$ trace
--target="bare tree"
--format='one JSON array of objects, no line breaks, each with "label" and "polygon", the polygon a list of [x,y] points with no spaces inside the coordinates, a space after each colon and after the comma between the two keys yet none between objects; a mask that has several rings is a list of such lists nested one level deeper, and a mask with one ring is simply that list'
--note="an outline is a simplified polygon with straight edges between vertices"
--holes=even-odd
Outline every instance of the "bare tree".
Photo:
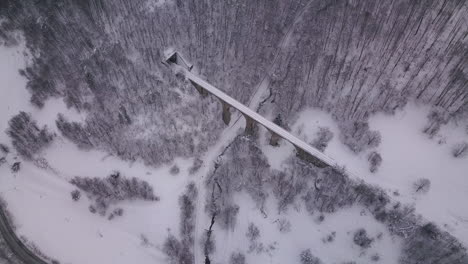
[{"label": "bare tree", "polygon": [[373,239],[369,238],[365,229],[361,228],[354,233],[353,239],[354,243],[362,248],[369,248],[371,245],[373,241]]},{"label": "bare tree", "polygon": [[312,143],[312,147],[313,146],[322,152],[325,150],[328,145],[328,143],[332,140],[333,136],[333,134],[328,127],[319,127],[319,129],[316,134],[316,137]]},{"label": "bare tree", "polygon": [[70,182],[86,193],[94,202],[93,207],[98,213],[104,216],[110,204],[114,204],[126,200],[136,200],[136,199],[148,201],[158,201],[159,197],[154,194],[153,187],[147,182],[134,177],[132,178],[127,178],[118,172],[113,172],[108,177],[104,178],[74,177]]},{"label": "bare tree", "polygon": [[9,127],[7,131],[8,135],[11,137],[13,145],[20,155],[27,159],[32,159],[35,154],[36,154],[49,145],[52,141],[55,135],[50,133],[47,128],[48,127],[39,128],[36,123],[32,118],[31,115],[24,112],[20,112],[20,113],[12,118],[9,122]]},{"label": "bare tree", "polygon": [[462,142],[457,144],[452,148],[452,155],[456,158],[463,157],[467,155],[468,151],[468,143],[466,142]]},{"label": "bare tree", "polygon": [[20,170],[21,166],[21,162],[14,162],[12,166],[11,165],[11,170],[14,172],[18,172]]},{"label": "bare tree", "polygon": [[4,144],[0,143],[0,152],[1,150],[4,154],[8,154],[9,153],[9,149],[8,146],[7,146]]},{"label": "bare tree", "polygon": [[81,192],[78,190],[74,190],[71,192],[71,196],[73,201],[77,201],[79,200],[81,196]]},{"label": "bare tree", "polygon": [[287,233],[291,231],[291,225],[290,221],[285,218],[275,220],[276,224],[277,223],[278,228],[281,233]]},{"label": "bare tree", "polygon": [[380,154],[378,152],[374,151],[368,155],[368,160],[370,164],[370,169],[369,167],[370,172],[375,173],[381,164],[382,162],[382,158]]},{"label": "bare tree", "polygon": [[426,193],[429,191],[431,184],[430,180],[426,178],[420,178],[413,184],[413,188],[416,194],[417,193]]}]

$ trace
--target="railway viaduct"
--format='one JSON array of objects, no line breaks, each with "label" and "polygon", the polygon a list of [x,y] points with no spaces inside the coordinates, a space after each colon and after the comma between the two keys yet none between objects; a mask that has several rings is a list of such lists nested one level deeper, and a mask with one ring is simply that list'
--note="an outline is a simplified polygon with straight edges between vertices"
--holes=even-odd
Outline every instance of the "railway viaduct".
[{"label": "railway viaduct", "polygon": [[319,167],[335,166],[336,164],[334,160],[295,136],[281,127],[265,118],[212,85],[202,79],[195,74],[191,72],[193,65],[189,63],[177,52],[173,52],[163,60],[163,64],[171,68],[176,72],[182,71],[189,82],[193,85],[203,98],[210,96],[216,97],[222,105],[222,119],[225,124],[229,125],[231,121],[231,107],[241,113],[246,120],[245,132],[248,136],[254,134],[259,124],[264,127],[271,133],[270,144],[276,147],[280,139],[290,142],[295,148],[298,157]]}]

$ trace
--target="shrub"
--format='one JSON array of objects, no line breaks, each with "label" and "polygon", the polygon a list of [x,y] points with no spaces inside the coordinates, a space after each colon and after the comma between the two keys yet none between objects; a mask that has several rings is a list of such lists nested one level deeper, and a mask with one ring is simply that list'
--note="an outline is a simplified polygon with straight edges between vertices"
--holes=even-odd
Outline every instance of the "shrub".
[{"label": "shrub", "polygon": [[375,262],[378,262],[380,259],[380,255],[376,253],[377,254],[373,254],[371,257],[371,260]]},{"label": "shrub", "polygon": [[90,140],[89,136],[89,132],[86,131],[79,123],[75,122],[71,122],[67,121],[63,115],[59,114],[56,121],[56,125],[59,130],[62,134],[62,135],[70,140],[74,143],[80,148],[85,149],[90,149],[93,145]]},{"label": "shrub", "polygon": [[322,242],[327,243],[333,242],[336,236],[336,232],[334,231],[333,231],[324,238],[323,237]]},{"label": "shrub", "polygon": [[445,264],[463,264],[468,263],[468,257],[466,253],[466,248],[455,238],[446,232],[441,231],[434,223],[427,223],[426,224],[419,226],[415,231],[413,235],[404,240],[402,252],[399,263],[406,264],[432,263]]},{"label": "shrub", "polygon": [[182,246],[180,242],[171,234],[170,233],[168,237],[166,240],[163,245],[163,251],[168,257],[170,261],[170,263],[179,263],[177,260],[179,259],[182,251]]},{"label": "shrub", "polygon": [[466,142],[462,142],[457,144],[452,148],[452,154],[455,158],[464,157],[468,152],[468,143]]},{"label": "shrub", "polygon": [[431,184],[430,180],[426,178],[420,178],[413,184],[413,188],[416,194],[417,193],[426,193],[429,191]]},{"label": "shrub", "polygon": [[300,263],[303,264],[322,264],[322,261],[318,258],[313,255],[312,254],[310,249],[309,249],[302,251],[300,254]]},{"label": "shrub", "polygon": [[11,165],[11,169],[13,172],[17,172],[19,171],[21,166],[21,162],[14,162],[12,166]]},{"label": "shrub", "polygon": [[365,229],[361,228],[362,229],[358,229],[354,234],[353,240],[355,244],[361,247],[362,248],[369,248],[371,245],[373,241],[373,239],[370,239],[367,235],[367,233]]},{"label": "shrub", "polygon": [[177,165],[173,165],[170,170],[170,174],[172,175],[176,175],[179,174],[180,170],[180,169]]},{"label": "shrub", "polygon": [[206,231],[200,241],[204,246],[203,247],[203,251],[205,255],[213,254],[216,249],[215,239],[214,235],[215,234],[210,231]]},{"label": "shrub", "polygon": [[316,132],[316,137],[312,143],[312,147],[313,146],[322,152],[324,151],[333,137],[333,133],[331,132],[329,128],[325,127],[319,127],[319,129],[317,133]]},{"label": "shrub", "polygon": [[351,149],[354,153],[359,153],[367,148],[375,148],[380,144],[381,140],[381,136],[379,132],[370,130],[369,125],[367,121],[344,121],[339,123],[340,129],[341,129],[340,140]]},{"label": "shrub", "polygon": [[248,229],[246,235],[250,242],[255,241],[260,237],[260,231],[257,226],[253,223],[250,223],[248,227]]},{"label": "shrub", "polygon": [[132,178],[126,178],[122,176],[117,172],[113,172],[111,175],[105,178],[74,177],[70,182],[86,193],[94,202],[94,207],[100,215],[105,215],[106,211],[110,204],[114,204],[121,201],[128,200],[136,200],[136,199],[148,201],[157,201],[160,199],[154,193],[153,189],[146,181],[140,180],[134,177]]},{"label": "shrub", "polygon": [[0,143],[0,152],[1,150],[4,154],[8,154],[9,152],[9,148],[5,145]]},{"label": "shrub", "polygon": [[71,196],[73,201],[77,201],[79,200],[81,196],[81,192],[78,190],[74,190],[71,192]]},{"label": "shrub", "polygon": [[31,117],[29,113],[21,112],[12,118],[9,122],[9,127],[7,130],[7,134],[11,137],[13,145],[19,154],[23,157],[27,159],[32,159],[34,155],[38,153],[52,142],[54,135],[49,132],[46,127],[39,129],[35,121]]},{"label": "shrub", "polygon": [[374,151],[370,153],[368,157],[368,160],[370,164],[370,169],[369,167],[370,172],[375,173],[380,166],[382,162],[382,158],[380,154],[377,152]]},{"label": "shrub", "polygon": [[124,211],[122,208],[118,208],[114,209],[112,213],[109,215],[108,220],[111,220],[118,216],[122,216]]},{"label": "shrub", "polygon": [[244,264],[246,263],[245,256],[243,253],[239,252],[234,252],[236,253],[232,253],[230,257],[229,264]]},{"label": "shrub", "polygon": [[189,172],[191,174],[195,174],[200,169],[203,164],[203,162],[200,158],[196,158],[192,166],[190,167]]},{"label": "shrub", "polygon": [[278,228],[281,233],[287,233],[291,231],[291,223],[285,218],[281,218],[283,219],[278,219],[277,222]]}]

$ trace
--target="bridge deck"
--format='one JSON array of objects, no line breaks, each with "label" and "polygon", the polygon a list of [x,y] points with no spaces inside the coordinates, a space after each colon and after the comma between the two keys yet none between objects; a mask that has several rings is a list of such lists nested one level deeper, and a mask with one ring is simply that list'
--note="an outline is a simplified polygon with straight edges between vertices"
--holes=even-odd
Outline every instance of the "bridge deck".
[{"label": "bridge deck", "polygon": [[288,141],[296,147],[299,148],[317,158],[326,164],[330,166],[334,166],[336,165],[335,161],[331,158],[290,133],[284,129],[260,115],[212,85],[202,79],[188,70],[180,66],[172,64],[176,67],[179,67],[185,74],[188,79],[194,82],[210,93],[226,103],[257,122],[272,132],[275,133],[284,139]]}]

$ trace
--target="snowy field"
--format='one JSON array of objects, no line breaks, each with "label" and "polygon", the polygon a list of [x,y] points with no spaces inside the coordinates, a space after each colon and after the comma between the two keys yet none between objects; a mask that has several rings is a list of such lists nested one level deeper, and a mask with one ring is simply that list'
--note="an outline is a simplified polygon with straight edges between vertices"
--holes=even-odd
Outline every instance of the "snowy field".
[{"label": "snowy field", "polygon": [[[276,205],[270,198],[266,209],[267,217],[263,216],[249,196],[241,194],[235,197],[236,201],[240,206],[235,231],[231,232],[217,229],[215,238],[217,242],[217,247],[213,258],[217,264],[229,258],[232,252],[240,252],[249,253],[246,257],[247,263],[299,263],[299,255],[303,250],[311,249],[313,255],[319,258],[325,263],[342,263],[353,260],[359,263],[369,263],[374,255],[379,255],[379,263],[390,264],[398,263],[401,240],[397,237],[391,236],[384,225],[378,222],[362,208],[356,206],[339,211],[333,214],[327,214],[323,223],[318,220],[319,215],[309,215],[303,207],[295,210],[290,210],[285,214],[278,215],[275,211]],[[364,250],[353,243],[354,232],[360,228],[365,228],[370,238],[375,240],[370,249]],[[255,249],[251,249],[251,244],[246,237],[249,223],[253,223],[261,230]],[[280,219],[288,219],[291,225],[290,231],[280,231],[279,224]],[[331,242],[327,240],[330,235],[334,236]]]}]

